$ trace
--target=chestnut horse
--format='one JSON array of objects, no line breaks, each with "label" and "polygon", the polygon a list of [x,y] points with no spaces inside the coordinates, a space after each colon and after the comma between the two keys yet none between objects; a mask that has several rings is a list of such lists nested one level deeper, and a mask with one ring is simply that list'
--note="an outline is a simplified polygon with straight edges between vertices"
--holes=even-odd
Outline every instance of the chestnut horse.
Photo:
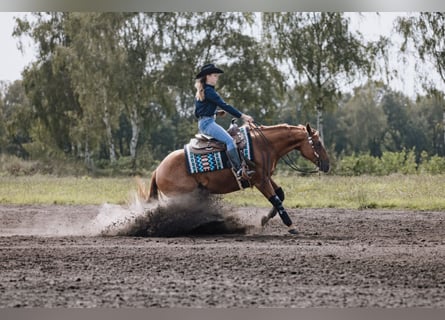
[{"label": "chestnut horse", "polygon": [[[270,218],[274,217],[277,212],[292,235],[298,233],[283,205],[284,193],[281,187],[271,177],[276,167],[278,160],[293,150],[299,150],[303,157],[316,164],[323,172],[329,172],[329,158],[317,131],[310,126],[281,124],[272,126],[258,126],[250,124],[250,132],[254,157],[254,174],[251,178],[251,185],[256,187],[273,205],[273,209],[262,220],[263,227]],[[211,194],[227,194],[241,189],[230,168],[217,171],[203,173],[189,174],[187,170],[184,150],[177,150],[167,155],[152,174],[151,183],[149,193],[139,180],[138,187],[138,192],[145,200],[158,199],[159,192],[168,197],[190,193],[199,188],[203,188]]]}]

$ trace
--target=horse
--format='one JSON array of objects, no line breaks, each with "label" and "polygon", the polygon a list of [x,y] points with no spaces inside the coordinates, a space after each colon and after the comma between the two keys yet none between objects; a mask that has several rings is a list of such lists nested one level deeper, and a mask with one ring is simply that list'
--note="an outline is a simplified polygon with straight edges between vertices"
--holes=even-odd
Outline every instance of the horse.
[{"label": "horse", "polygon": [[[328,172],[330,167],[328,155],[317,130],[311,128],[310,124],[302,125],[294,125],[282,124],[267,126],[249,123],[242,125],[249,128],[253,152],[253,165],[255,171],[250,181],[251,186],[259,190],[269,201],[273,207],[267,216],[263,217],[261,222],[263,226],[278,213],[282,221],[288,228],[288,232],[292,234],[299,234],[283,205],[285,196],[283,189],[271,178],[279,160],[293,150],[299,150],[302,156],[316,165],[322,172]],[[233,173],[232,168],[209,172],[190,174],[187,170],[186,161],[184,150],[176,150],[166,156],[152,173],[149,192],[142,181],[138,181],[138,194],[146,201],[157,200],[160,194],[170,197],[191,193],[198,189],[204,189],[210,194],[226,194],[240,190],[240,186]]]}]

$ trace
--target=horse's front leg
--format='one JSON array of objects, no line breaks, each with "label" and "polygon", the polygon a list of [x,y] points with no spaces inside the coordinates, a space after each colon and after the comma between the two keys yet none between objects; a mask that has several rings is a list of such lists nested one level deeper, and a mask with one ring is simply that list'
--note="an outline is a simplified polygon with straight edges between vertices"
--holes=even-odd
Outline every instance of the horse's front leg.
[{"label": "horse's front leg", "polygon": [[[280,197],[284,199],[284,193],[281,188],[279,188],[273,181],[269,180],[268,181],[255,186],[269,201],[273,205],[274,209],[267,215],[273,217],[276,213],[273,212],[276,210],[283,222],[288,228],[289,233],[294,234],[299,234],[292,222],[287,212],[284,208]],[[266,222],[270,219],[269,217]],[[262,221],[263,224],[264,217]]]},{"label": "horse's front leg", "polygon": [[[277,185],[273,179],[270,179],[271,184],[275,192],[275,193],[281,201],[282,202],[284,201],[285,197],[285,195],[283,189]],[[265,217],[264,215],[261,221],[262,226],[265,226],[268,222],[271,219],[275,217],[278,212],[278,210],[274,207],[273,207]]]}]

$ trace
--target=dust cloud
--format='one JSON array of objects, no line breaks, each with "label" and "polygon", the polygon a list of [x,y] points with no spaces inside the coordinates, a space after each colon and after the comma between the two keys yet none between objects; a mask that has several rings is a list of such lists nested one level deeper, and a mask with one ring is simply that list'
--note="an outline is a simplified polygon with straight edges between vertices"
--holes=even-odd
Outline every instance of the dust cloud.
[{"label": "dust cloud", "polygon": [[166,201],[142,204],[137,198],[128,211],[124,209],[115,207],[102,207],[101,213],[97,217],[98,225],[103,225],[104,227],[100,233],[102,235],[148,237],[171,237],[193,235],[230,234],[243,234],[247,233],[255,228],[255,223],[251,222],[248,215],[243,217],[235,210],[229,207],[223,205],[219,197],[196,192],[191,194],[170,199]]},{"label": "dust cloud", "polygon": [[73,236],[119,236],[142,237],[170,237],[194,235],[235,234],[245,234],[257,229],[260,224],[258,215],[249,213],[250,210],[233,208],[223,204],[220,197],[198,192],[191,194],[158,202],[147,203],[140,200],[136,194],[130,196],[127,205],[118,205],[105,203],[99,206],[42,205],[20,206],[1,206],[0,217],[4,223],[0,228],[0,236],[10,236],[14,235],[23,236],[58,237]]}]

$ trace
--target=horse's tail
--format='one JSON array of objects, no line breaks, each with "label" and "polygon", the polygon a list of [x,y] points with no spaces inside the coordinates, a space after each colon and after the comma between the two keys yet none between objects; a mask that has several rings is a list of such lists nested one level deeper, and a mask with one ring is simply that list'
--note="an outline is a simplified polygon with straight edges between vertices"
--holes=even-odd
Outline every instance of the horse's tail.
[{"label": "horse's tail", "polygon": [[148,202],[151,200],[157,200],[158,198],[158,188],[156,182],[156,169],[152,174],[150,185],[150,189],[148,192],[147,190],[145,182],[139,176],[135,177],[137,185],[137,193],[139,197]]},{"label": "horse's tail", "polygon": [[158,200],[158,187],[156,183],[156,169],[152,174],[151,180],[149,193],[148,197],[148,201],[151,200]]}]

